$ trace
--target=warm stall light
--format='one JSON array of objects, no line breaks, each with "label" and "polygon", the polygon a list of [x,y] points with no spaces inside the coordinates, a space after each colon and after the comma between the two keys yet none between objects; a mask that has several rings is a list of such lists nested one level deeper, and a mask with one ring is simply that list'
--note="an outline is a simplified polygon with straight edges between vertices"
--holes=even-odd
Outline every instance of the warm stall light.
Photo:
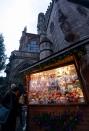
[{"label": "warm stall light", "polygon": [[75,64],[71,64],[71,65],[66,66],[50,70],[41,72],[39,73],[32,74],[30,75],[29,88],[29,102],[35,104],[40,103],[40,104],[57,103],[62,103],[79,102],[84,102],[84,98],[83,93],[81,87],[80,81],[79,81],[75,66],[73,65]]}]

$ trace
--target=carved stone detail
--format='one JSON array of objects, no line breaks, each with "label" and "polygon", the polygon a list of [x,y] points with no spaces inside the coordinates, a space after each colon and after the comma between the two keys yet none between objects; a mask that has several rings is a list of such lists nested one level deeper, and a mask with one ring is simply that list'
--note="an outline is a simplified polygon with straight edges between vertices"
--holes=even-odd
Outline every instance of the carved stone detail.
[{"label": "carved stone detail", "polygon": [[58,21],[60,22],[64,22],[67,18],[67,17],[61,10],[60,8],[58,11]]},{"label": "carved stone detail", "polygon": [[54,24],[55,23],[51,22],[50,27],[50,32],[51,34],[54,30]]},{"label": "carved stone detail", "polygon": [[80,14],[84,16],[87,16],[87,11],[84,7],[80,6],[77,6],[77,9]]},{"label": "carved stone detail", "polygon": [[45,17],[44,13],[40,13],[38,16],[38,26],[37,24],[38,34],[42,35],[40,34],[46,34],[46,30]]}]

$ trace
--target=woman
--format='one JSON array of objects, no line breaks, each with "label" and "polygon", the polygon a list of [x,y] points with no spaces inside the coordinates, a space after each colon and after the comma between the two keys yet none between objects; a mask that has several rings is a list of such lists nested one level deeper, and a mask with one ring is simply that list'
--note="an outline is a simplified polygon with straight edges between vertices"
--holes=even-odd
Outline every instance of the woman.
[{"label": "woman", "polygon": [[0,131],[15,131],[16,127],[16,118],[18,113],[18,109],[19,105],[18,107],[19,94],[19,90],[16,86],[15,84],[11,84],[11,88],[6,94],[2,102],[3,105],[10,109],[10,113],[8,118],[5,124],[2,125],[2,130]]}]

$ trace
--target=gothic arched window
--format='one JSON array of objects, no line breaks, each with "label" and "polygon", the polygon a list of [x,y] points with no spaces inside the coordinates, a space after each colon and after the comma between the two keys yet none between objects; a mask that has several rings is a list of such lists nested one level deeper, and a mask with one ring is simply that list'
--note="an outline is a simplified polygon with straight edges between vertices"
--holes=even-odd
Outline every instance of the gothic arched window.
[{"label": "gothic arched window", "polygon": [[63,22],[67,19],[67,15],[66,17],[65,15],[61,10],[60,8],[58,11],[58,20],[59,22]]},{"label": "gothic arched window", "polygon": [[39,48],[39,44],[35,41],[31,41],[28,45],[28,51],[31,52],[39,52],[40,51]]},{"label": "gothic arched window", "polygon": [[50,27],[50,32],[51,34],[54,30],[54,24],[55,23],[51,22]]}]

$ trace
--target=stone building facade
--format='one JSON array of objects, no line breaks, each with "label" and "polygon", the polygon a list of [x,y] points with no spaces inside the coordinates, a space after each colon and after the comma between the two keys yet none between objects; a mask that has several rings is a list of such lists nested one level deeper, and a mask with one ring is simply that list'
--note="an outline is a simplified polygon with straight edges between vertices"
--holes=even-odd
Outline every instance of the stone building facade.
[{"label": "stone building facade", "polygon": [[[86,8],[76,4],[71,3],[66,0],[52,0],[52,1],[48,7],[48,8],[45,14],[43,13],[39,13],[38,17],[38,21],[37,28],[38,34],[35,34],[27,33],[27,29],[25,27],[21,37],[19,49],[18,51],[13,51],[11,54],[9,66],[8,64],[6,69],[7,75],[10,81],[12,81],[14,77],[18,72],[19,71],[28,67],[33,63],[34,63],[47,57],[75,43],[76,42],[88,37],[89,33],[89,10]],[[81,59],[85,59],[87,54],[87,59],[89,56],[89,45],[87,45],[86,47],[85,45],[86,55],[81,58]]]},{"label": "stone building facade", "polygon": [[39,46],[39,36],[38,34],[34,34],[28,33],[27,34],[26,29],[27,31],[26,26],[22,32],[22,35],[20,39],[20,43],[19,50],[15,50],[11,52],[11,55],[9,61],[10,61],[7,65],[5,73],[6,71],[7,75],[7,80],[9,83],[14,82],[21,82],[21,80],[16,77],[16,73],[17,75],[19,71],[28,67],[33,63],[39,60],[39,55],[40,51]]},{"label": "stone building facade", "polygon": [[[38,26],[37,24],[38,33],[40,36],[40,43],[41,43],[40,47],[42,47],[42,42],[43,40],[43,46],[45,41],[46,44],[44,45],[47,45],[47,41],[48,42],[52,44],[49,44],[50,50],[49,55],[51,55],[68,47],[72,45],[78,41],[80,41],[88,37],[89,37],[89,9],[77,4],[72,3],[66,0],[52,0],[52,1],[48,7],[48,8],[45,14],[44,13],[40,13],[38,16]],[[89,78],[89,44],[88,44],[84,46],[83,56],[81,58],[78,64],[80,69],[80,72],[84,81],[86,87],[88,90],[89,83],[89,79],[85,79],[88,78]],[[40,60],[41,59],[48,56],[47,54],[47,50],[46,49],[43,53],[43,55],[41,50],[40,56]],[[44,53],[44,57],[41,57],[41,53],[43,56]]]},{"label": "stone building facade", "polygon": [[[40,30],[44,30],[46,35],[48,38],[53,44],[53,51],[54,53],[64,48],[69,46],[69,45],[74,43],[75,42],[79,40],[81,40],[88,36],[89,32],[89,22],[88,24],[89,18],[89,10],[86,8],[76,4],[71,3],[66,0],[53,0],[52,2],[48,8],[45,14],[40,13],[38,17],[38,34],[40,34],[45,33]],[[41,20],[39,23],[39,19],[41,19],[43,18],[43,21]],[[42,22],[44,23],[42,25],[41,22]],[[44,28],[43,26],[44,24]],[[43,28],[45,29],[42,29]]]}]

